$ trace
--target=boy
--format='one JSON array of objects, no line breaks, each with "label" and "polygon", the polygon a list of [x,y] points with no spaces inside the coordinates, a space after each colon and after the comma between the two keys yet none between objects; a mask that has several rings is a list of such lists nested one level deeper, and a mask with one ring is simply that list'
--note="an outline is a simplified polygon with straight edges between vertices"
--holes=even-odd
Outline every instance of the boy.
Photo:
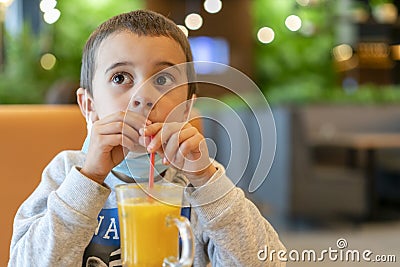
[{"label": "boy", "polygon": [[[22,205],[16,214],[12,239],[9,266],[120,266],[118,224],[114,187],[123,183],[146,179],[148,175],[141,166],[148,166],[148,156],[142,152],[156,153],[160,156],[156,163],[157,172],[167,180],[187,183],[185,195],[191,206],[191,222],[195,236],[195,253],[194,266],[206,266],[210,261],[213,266],[284,266],[277,260],[268,263],[257,260],[257,252],[267,245],[269,249],[278,251],[284,248],[272,226],[262,217],[254,205],[244,197],[243,192],[226,177],[222,166],[209,160],[203,136],[189,123],[181,123],[188,115],[190,109],[187,101],[195,92],[194,84],[173,86],[177,83],[169,67],[192,61],[191,51],[186,37],[174,23],[162,16],[153,12],[139,10],[113,17],[98,27],[88,40],[83,52],[81,76],[81,87],[77,92],[77,99],[82,112],[87,119],[89,132],[82,151],[63,151],[45,168],[40,185]],[[184,105],[174,122],[165,122],[172,112],[176,112],[175,107]],[[132,151],[134,156],[125,158],[126,151]]]}]

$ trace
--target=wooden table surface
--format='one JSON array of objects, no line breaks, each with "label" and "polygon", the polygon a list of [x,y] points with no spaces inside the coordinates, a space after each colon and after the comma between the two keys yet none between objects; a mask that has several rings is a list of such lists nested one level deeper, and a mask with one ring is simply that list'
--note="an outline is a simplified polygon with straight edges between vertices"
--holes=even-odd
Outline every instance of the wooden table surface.
[{"label": "wooden table surface", "polygon": [[342,133],[338,134],[334,134],[329,136],[315,135],[310,139],[310,145],[313,147],[341,147],[354,150],[363,151],[366,153],[366,159],[363,167],[365,172],[365,177],[367,182],[366,195],[368,209],[366,217],[368,219],[373,220],[378,218],[379,208],[379,198],[377,190],[377,179],[376,170],[377,166],[376,157],[376,151],[382,149],[387,149],[400,148],[400,133]]},{"label": "wooden table surface", "polygon": [[396,148],[400,148],[400,133],[342,133],[336,134],[326,137],[320,135],[316,135],[311,138],[310,143],[311,146],[335,146],[352,148],[359,149],[373,149]]}]

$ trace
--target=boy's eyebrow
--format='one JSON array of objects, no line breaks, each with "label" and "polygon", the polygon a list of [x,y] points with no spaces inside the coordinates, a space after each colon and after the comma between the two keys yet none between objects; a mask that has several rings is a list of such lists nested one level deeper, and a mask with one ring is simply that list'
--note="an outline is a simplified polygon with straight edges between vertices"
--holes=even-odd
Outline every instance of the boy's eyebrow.
[{"label": "boy's eyebrow", "polygon": [[[120,66],[134,66],[134,64],[132,62],[128,61],[121,61],[123,62],[118,62],[114,63],[109,67],[106,69],[105,74],[106,74],[111,70]],[[156,66],[160,66],[162,67],[166,66],[167,67],[171,67],[178,71],[179,73],[180,74],[181,74],[181,70],[173,63],[168,61],[162,61],[157,63],[156,62]]]},{"label": "boy's eyebrow", "polygon": [[106,73],[113,69],[120,66],[125,66],[130,65],[128,66],[133,66],[135,65],[131,62],[127,61],[122,61],[124,62],[119,62],[113,63],[110,67],[106,69],[105,74],[108,74]]},{"label": "boy's eyebrow", "polygon": [[173,63],[168,61],[163,61],[159,62],[155,65],[158,66],[164,66],[171,67],[180,73],[178,74],[182,74],[181,73],[180,67],[179,69],[176,65],[176,64]]}]

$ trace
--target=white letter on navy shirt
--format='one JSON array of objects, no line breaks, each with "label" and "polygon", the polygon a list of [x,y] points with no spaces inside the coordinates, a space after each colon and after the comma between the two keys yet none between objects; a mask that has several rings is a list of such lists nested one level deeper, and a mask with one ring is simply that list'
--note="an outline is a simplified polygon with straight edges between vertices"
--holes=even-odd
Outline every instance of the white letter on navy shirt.
[{"label": "white letter on navy shirt", "polygon": [[108,229],[103,238],[108,239],[110,239],[109,233],[112,232],[114,232],[115,233],[113,239],[119,239],[119,238],[116,226],[115,219],[116,218],[110,218],[111,222]]}]

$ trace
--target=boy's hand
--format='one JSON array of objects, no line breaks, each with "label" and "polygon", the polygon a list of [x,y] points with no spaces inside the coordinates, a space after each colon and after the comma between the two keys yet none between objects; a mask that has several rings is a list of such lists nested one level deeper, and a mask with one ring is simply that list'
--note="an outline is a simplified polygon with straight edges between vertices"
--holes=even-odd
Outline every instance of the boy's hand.
[{"label": "boy's hand", "polygon": [[137,149],[139,136],[138,130],[151,122],[146,120],[144,116],[130,111],[126,112],[117,112],[94,122],[91,133],[90,142],[85,162],[80,172],[86,176],[99,183],[102,184],[109,172],[123,160],[125,156],[124,152],[124,148],[131,151]]},{"label": "boy's hand", "polygon": [[[200,186],[206,183],[216,171],[216,169],[210,161],[207,146],[203,135],[194,127],[189,123],[179,123],[155,123],[147,126],[139,131],[140,135],[142,135],[139,139],[139,143],[147,147],[149,153],[157,152],[163,159],[163,164],[170,164],[174,167],[184,172],[186,176],[194,186]],[[148,137],[153,136],[152,141],[148,144]]]}]

